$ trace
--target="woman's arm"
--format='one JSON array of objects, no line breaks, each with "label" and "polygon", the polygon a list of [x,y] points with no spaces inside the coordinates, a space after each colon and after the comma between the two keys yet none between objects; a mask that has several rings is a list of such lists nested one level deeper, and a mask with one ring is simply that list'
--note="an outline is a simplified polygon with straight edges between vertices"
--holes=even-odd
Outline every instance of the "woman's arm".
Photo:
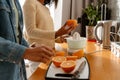
[{"label": "woman's arm", "polygon": [[[27,3],[26,1],[23,7],[23,11],[24,15],[25,25],[27,33],[27,35],[31,38],[42,38],[51,39],[55,39],[55,32],[53,31],[48,30],[50,29],[47,30],[39,29],[37,25],[37,23],[36,19],[37,21],[36,16],[37,18],[36,13],[37,13],[36,8],[37,7],[36,2],[38,0],[31,0],[29,1],[27,0]],[[46,22],[46,24],[49,24],[49,22]],[[42,27],[44,27],[43,25]]]}]

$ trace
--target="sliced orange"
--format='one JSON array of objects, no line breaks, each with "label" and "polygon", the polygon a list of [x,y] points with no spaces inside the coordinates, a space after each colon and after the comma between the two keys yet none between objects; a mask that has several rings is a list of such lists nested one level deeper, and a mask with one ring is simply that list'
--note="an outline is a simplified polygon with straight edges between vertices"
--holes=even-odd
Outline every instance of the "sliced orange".
[{"label": "sliced orange", "polygon": [[66,24],[69,26],[73,25],[74,28],[77,28],[75,27],[79,24],[77,24],[77,20],[73,19],[69,19],[71,20],[67,20]]},{"label": "sliced orange", "polygon": [[66,56],[67,60],[74,60],[74,61],[78,59],[78,56]]},{"label": "sliced orange", "polygon": [[80,58],[84,56],[84,51],[85,50],[81,49],[77,51],[72,54],[74,56],[78,56],[78,58]]},{"label": "sliced orange", "polygon": [[63,51],[56,51],[55,54],[55,56],[65,56],[65,52]]},{"label": "sliced orange", "polygon": [[60,67],[60,65],[62,62],[67,60],[66,57],[62,56],[56,56],[52,58],[53,65],[54,64],[56,67]]},{"label": "sliced orange", "polygon": [[74,69],[76,65],[75,61],[71,60],[67,60],[69,61],[63,61],[60,66],[64,71],[64,72],[69,73],[74,70]]}]

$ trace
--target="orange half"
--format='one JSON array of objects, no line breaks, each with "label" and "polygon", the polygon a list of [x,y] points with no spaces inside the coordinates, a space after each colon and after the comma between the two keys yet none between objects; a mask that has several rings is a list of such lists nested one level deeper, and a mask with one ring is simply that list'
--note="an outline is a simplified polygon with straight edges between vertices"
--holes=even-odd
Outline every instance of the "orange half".
[{"label": "orange half", "polygon": [[66,57],[62,56],[56,56],[52,58],[53,65],[54,64],[56,67],[60,67],[60,65],[62,62],[67,60]]},{"label": "orange half", "polygon": [[67,60],[74,60],[74,61],[78,59],[78,56],[66,56]]},{"label": "orange half", "polygon": [[67,60],[69,61],[63,61],[60,66],[64,71],[64,72],[69,73],[74,70],[74,69],[76,65],[75,61],[71,60]]}]

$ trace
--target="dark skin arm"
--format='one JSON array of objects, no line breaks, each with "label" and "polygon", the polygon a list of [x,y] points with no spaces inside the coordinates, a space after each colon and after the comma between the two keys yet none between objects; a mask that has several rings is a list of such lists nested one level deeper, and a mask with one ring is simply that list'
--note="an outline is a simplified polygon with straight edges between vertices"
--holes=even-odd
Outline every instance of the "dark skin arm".
[{"label": "dark skin arm", "polygon": [[36,44],[34,44],[29,48],[27,48],[23,56],[24,59],[26,59],[37,62],[42,62],[47,63],[47,61],[49,61],[54,54],[53,49],[44,45],[37,45],[36,47]]}]

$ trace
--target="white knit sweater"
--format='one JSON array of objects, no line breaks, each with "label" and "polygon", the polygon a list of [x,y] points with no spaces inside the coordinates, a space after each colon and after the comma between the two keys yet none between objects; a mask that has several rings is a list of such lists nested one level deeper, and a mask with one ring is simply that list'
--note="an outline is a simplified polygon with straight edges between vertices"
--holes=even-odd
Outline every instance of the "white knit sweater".
[{"label": "white knit sweater", "polygon": [[25,35],[26,39],[30,44],[34,42],[41,44],[43,44],[47,45],[51,47],[54,47],[55,39],[55,33],[54,28],[53,21],[50,15],[49,9],[43,5],[39,2],[37,1],[39,0],[26,0],[24,6],[23,5],[23,10],[25,25]]}]

